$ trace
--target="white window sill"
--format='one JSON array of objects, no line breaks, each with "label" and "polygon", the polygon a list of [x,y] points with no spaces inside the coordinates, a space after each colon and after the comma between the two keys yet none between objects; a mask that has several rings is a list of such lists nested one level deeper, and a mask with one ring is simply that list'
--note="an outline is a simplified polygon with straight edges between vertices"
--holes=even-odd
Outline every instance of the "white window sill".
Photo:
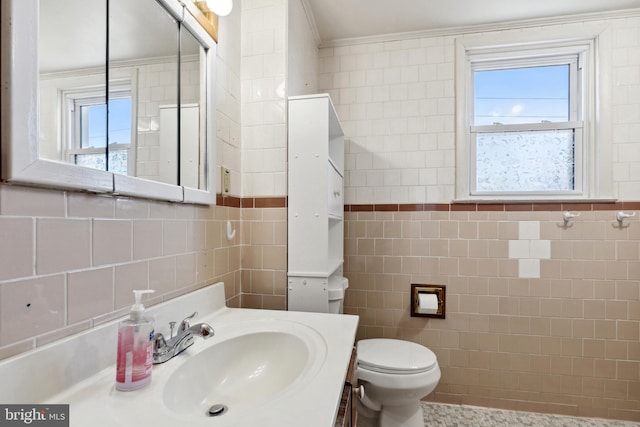
[{"label": "white window sill", "polygon": [[564,197],[566,198],[543,198],[539,199],[533,198],[480,198],[460,199],[452,200],[451,204],[514,204],[537,203],[543,204],[546,203],[593,203],[597,204],[602,203],[615,203],[619,199],[611,198],[595,198],[591,199],[587,198],[573,199]]}]

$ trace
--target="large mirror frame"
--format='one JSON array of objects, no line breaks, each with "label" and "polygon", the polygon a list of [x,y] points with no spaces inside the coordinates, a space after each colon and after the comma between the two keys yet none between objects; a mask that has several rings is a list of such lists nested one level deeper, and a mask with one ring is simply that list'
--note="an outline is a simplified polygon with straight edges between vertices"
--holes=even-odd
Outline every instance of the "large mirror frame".
[{"label": "large mirror frame", "polygon": [[185,10],[186,6],[179,0],[157,0],[172,16],[191,32],[207,51],[206,58],[206,164],[205,172],[206,190],[167,184],[39,158],[39,134],[38,0],[2,0],[1,11],[2,28],[1,39],[2,62],[1,67],[2,83],[0,104],[1,108],[0,179],[5,182],[112,194],[188,203],[215,204],[215,99],[214,95],[215,85],[216,43],[191,14]]}]

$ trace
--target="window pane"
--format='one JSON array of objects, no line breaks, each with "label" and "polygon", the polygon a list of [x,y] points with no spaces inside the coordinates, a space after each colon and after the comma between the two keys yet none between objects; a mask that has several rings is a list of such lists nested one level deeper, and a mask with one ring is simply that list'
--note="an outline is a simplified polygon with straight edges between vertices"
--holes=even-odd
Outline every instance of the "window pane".
[{"label": "window pane", "polygon": [[561,191],[573,190],[575,173],[574,160],[575,152],[574,131],[570,130],[489,133],[477,135],[476,191],[481,192]]},{"label": "window pane", "polygon": [[85,105],[81,106],[81,127],[80,148],[99,147],[106,147],[106,104],[95,104],[93,105]]},{"label": "window pane", "polygon": [[131,144],[131,98],[109,99],[109,144]]},{"label": "window pane", "polygon": [[569,65],[563,65],[481,71],[474,71],[474,125],[537,123],[544,121],[558,122],[569,121]]},{"label": "window pane", "polygon": [[105,157],[104,153],[102,154],[79,154],[75,155],[75,164],[100,170],[106,170]]},{"label": "window pane", "polygon": [[[123,174],[127,174],[127,166],[128,154],[127,150],[111,150],[109,153],[109,167],[111,172]],[[75,164],[82,166],[89,167],[94,169],[105,170],[105,155],[103,154],[96,153],[94,154],[75,154]]]},{"label": "window pane", "polygon": [[128,150],[109,150],[109,170],[112,172],[127,175],[128,169]]}]

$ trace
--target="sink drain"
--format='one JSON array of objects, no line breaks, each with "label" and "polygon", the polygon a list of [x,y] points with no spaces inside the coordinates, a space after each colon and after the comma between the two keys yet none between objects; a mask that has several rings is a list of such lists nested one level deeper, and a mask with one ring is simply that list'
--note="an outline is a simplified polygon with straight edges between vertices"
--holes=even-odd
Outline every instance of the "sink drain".
[{"label": "sink drain", "polygon": [[228,410],[228,407],[222,404],[214,404],[208,409],[207,414],[210,417],[214,417],[222,415]]}]

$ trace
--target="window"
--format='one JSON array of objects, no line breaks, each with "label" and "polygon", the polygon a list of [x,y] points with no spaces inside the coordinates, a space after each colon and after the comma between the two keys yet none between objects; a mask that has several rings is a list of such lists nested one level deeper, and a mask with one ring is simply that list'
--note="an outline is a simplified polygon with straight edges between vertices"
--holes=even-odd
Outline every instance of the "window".
[{"label": "window", "polygon": [[109,127],[109,133],[107,136],[107,106],[103,95],[94,89],[90,91],[76,91],[66,94],[67,105],[69,110],[67,134],[68,138],[67,157],[69,162],[75,164],[101,170],[105,170],[126,175],[132,170],[130,154],[132,145],[132,96],[129,89],[119,90],[110,92],[108,113]]},{"label": "window", "polygon": [[457,130],[457,170],[456,197],[460,200],[534,200],[593,199],[607,188],[597,180],[607,180],[606,176],[599,177],[598,171],[607,170],[606,158],[598,159],[596,154],[606,149],[608,142],[598,139],[605,127],[596,132],[598,125],[595,114],[597,103],[596,49],[597,37],[551,42],[524,40],[520,43],[512,41],[507,45],[481,37],[458,40],[456,56],[458,63],[456,82]]},{"label": "window", "polygon": [[582,73],[581,62],[582,52],[574,54],[522,60],[472,61],[473,109],[470,126],[470,139],[473,156],[471,190],[471,195],[522,193],[537,194],[542,193],[569,194],[582,191],[581,159],[583,140],[581,102],[582,91],[580,84]]}]

